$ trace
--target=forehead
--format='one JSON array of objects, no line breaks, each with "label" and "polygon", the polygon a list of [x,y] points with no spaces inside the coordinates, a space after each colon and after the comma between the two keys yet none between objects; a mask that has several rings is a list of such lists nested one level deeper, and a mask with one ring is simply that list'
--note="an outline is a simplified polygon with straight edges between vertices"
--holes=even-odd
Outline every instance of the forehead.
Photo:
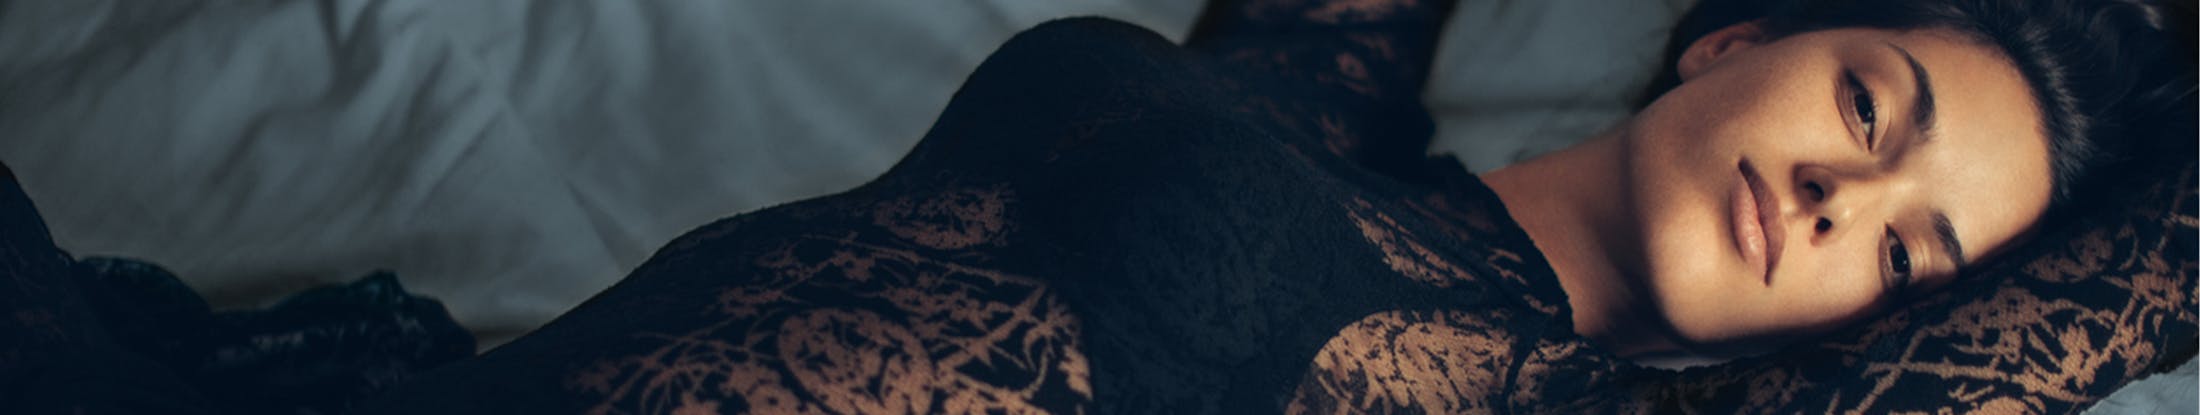
[{"label": "forehead", "polygon": [[[1959,239],[1973,252],[1984,253],[1995,251],[2030,228],[2045,211],[2052,194],[2051,156],[2041,113],[2030,87],[2019,71],[1997,48],[1947,30],[1920,30],[1903,32],[1886,32],[1873,42],[1894,44],[1909,51],[1930,76],[1938,119],[1931,143],[1917,148],[1917,153],[1903,161],[1903,169],[1916,171],[1920,187],[1926,190],[1926,203],[1946,211]],[[1902,108],[1907,108],[1908,94],[1902,94]]]}]

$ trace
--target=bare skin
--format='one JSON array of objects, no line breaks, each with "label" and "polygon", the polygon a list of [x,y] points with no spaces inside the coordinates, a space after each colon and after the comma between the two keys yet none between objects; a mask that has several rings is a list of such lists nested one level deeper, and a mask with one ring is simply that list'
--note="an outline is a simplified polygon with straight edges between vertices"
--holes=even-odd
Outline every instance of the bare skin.
[{"label": "bare skin", "polygon": [[2044,213],[2051,193],[2049,154],[2038,109],[2022,76],[1996,49],[1946,30],[1841,29],[1804,33],[1767,41],[1753,22],[1723,29],[1692,44],[1678,63],[1684,83],[1629,120],[1582,145],[1486,174],[1484,179],[1548,256],[1570,298],[1577,330],[1623,356],[1734,357],[1837,328],[1949,283],[1963,263],[1994,253],[2018,238]]}]

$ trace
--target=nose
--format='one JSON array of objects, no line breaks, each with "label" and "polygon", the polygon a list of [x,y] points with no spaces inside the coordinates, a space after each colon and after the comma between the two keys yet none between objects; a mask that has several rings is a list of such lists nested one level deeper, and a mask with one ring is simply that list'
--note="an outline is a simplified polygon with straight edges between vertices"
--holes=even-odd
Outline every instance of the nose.
[{"label": "nose", "polygon": [[1873,210],[1884,205],[1887,181],[1882,174],[1859,172],[1844,172],[1818,165],[1805,165],[1797,168],[1794,176],[1799,209],[1811,219],[1813,242],[1835,240],[1852,229],[1872,227],[1866,224]]}]

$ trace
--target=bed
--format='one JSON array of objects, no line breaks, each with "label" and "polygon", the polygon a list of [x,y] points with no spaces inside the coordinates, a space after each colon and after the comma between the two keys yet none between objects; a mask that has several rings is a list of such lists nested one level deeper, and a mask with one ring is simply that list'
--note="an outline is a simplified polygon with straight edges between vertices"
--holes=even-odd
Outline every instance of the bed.
[{"label": "bed", "polygon": [[[59,244],[77,254],[138,257],[168,266],[219,307],[252,308],[307,287],[344,282],[377,269],[391,269],[413,290],[439,299],[489,347],[529,331],[609,285],[678,233],[723,216],[850,188],[881,173],[919,138],[970,69],[1015,31],[1058,16],[1099,15],[1134,22],[1179,39],[1190,27],[1200,3],[1174,0],[891,2],[396,0],[246,1],[0,0],[0,155],[39,204]],[[1629,96],[1647,81],[1668,27],[1687,0],[1614,1],[1466,1],[1451,21],[1427,99],[1439,122],[1431,153],[1451,154],[1477,172],[1570,144],[1627,115]],[[2106,413],[2194,413],[2195,367],[2189,362],[2172,373],[2129,386],[2094,409]]]}]

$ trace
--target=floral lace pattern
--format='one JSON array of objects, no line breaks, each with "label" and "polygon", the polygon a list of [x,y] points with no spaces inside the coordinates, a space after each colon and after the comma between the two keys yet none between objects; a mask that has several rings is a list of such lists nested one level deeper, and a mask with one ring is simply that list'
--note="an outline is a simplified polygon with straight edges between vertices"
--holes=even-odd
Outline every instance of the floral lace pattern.
[{"label": "floral lace pattern", "polygon": [[[1680,372],[1634,367],[1572,334],[1564,297],[1548,267],[1491,194],[1455,164],[1421,170],[1417,152],[1385,152],[1385,145],[1426,139],[1427,115],[1414,100],[1445,2],[1217,2],[1183,48],[1121,23],[1092,19],[1049,22],[1010,41],[973,75],[927,138],[887,175],[855,191],[727,219],[675,241],[619,286],[542,331],[424,387],[540,376],[561,379],[553,388],[523,385],[513,390],[562,392],[560,405],[607,413],[770,410],[799,413],[902,412],[1513,412],[1517,413],[2073,411],[2161,362],[2166,347],[2193,332],[2193,269],[2190,191],[2165,191],[2148,210],[1934,296],[1868,324],[1775,354]],[[1312,283],[1261,277],[1278,272],[1306,274]]]},{"label": "floral lace pattern", "polygon": [[1503,309],[1470,314],[1461,310],[1428,313],[1390,312],[1369,316],[1339,332],[1313,360],[1312,368],[1286,413],[1384,412],[1417,411],[1432,413],[1494,412],[1507,404],[1501,395],[1487,392],[1504,389],[1511,356],[1515,355],[1513,332],[1500,324],[1514,315]]},{"label": "floral lace pattern", "polygon": [[[532,338],[541,337],[485,356],[482,367],[529,366],[536,362],[580,362],[525,369],[554,382],[568,400],[522,406],[534,408],[576,407],[595,414],[670,413],[1049,413],[1072,411],[1091,398],[1083,356],[1076,340],[1077,321],[1044,283],[990,266],[982,255],[956,255],[995,246],[1010,227],[1000,215],[1015,202],[1013,194],[997,187],[947,189],[933,194],[874,198],[860,206],[813,203],[764,211],[706,226],[674,242],[619,286]],[[757,238],[757,216],[779,220],[768,238]],[[497,370],[476,369],[477,374],[508,375]],[[444,406],[426,404],[421,410],[448,410]],[[533,348],[542,344],[592,346]]]}]

